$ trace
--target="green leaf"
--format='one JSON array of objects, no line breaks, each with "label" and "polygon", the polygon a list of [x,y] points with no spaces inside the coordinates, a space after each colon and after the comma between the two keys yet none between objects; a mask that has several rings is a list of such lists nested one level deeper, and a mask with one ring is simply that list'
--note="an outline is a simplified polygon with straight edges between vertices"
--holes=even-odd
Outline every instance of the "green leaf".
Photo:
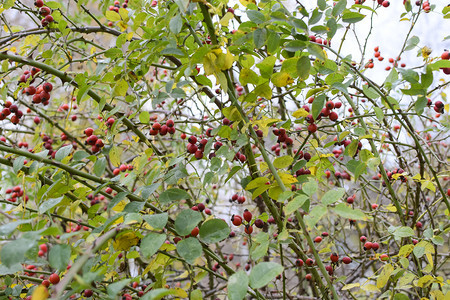
[{"label": "green leaf", "polygon": [[3,265],[8,268],[17,264],[24,262],[25,258],[25,253],[35,245],[35,241],[30,239],[20,238],[22,239],[15,240],[7,243],[3,245],[0,251],[0,259]]},{"label": "green leaf", "polygon": [[259,11],[255,10],[248,10],[247,13],[248,18],[253,22],[257,24],[261,24],[261,23],[265,22],[265,18],[264,14]]},{"label": "green leaf", "polygon": [[174,227],[178,234],[182,236],[184,236],[190,234],[191,232],[197,225],[202,219],[202,216],[200,212],[192,210],[193,209],[187,209],[182,211],[178,214],[174,223]]},{"label": "green leaf", "polygon": [[278,49],[280,44],[280,40],[281,40],[280,36],[278,33],[271,30],[270,29],[268,36],[266,44],[267,46],[267,50],[268,54],[272,54],[276,52]]},{"label": "green leaf", "polygon": [[383,109],[381,109],[378,107],[374,107],[374,110],[377,118],[379,122],[383,122],[382,121],[384,118],[384,114],[382,110]]},{"label": "green leaf", "polygon": [[264,27],[263,29],[257,28],[253,33],[253,38],[254,44],[256,48],[260,48],[266,43],[267,35],[267,31]]},{"label": "green leaf", "polygon": [[231,300],[240,300],[244,299],[247,293],[248,286],[249,282],[249,279],[247,275],[243,270],[240,270],[235,273],[229,277],[228,282],[227,288],[228,292],[228,298]]},{"label": "green leaf", "polygon": [[331,190],[327,191],[323,196],[321,200],[321,202],[325,205],[329,205],[334,203],[341,199],[344,195],[345,193],[345,189],[343,188],[337,188],[339,189]]},{"label": "green leaf", "polygon": [[165,225],[166,226],[168,219],[168,213],[164,213],[148,215],[144,215],[143,217],[144,221],[148,223],[149,225],[155,229],[164,229]]},{"label": "green leaf", "polygon": [[407,237],[414,236],[414,231],[412,228],[405,226],[401,226],[403,227],[400,227],[394,231],[394,236],[397,238],[402,238]]},{"label": "green leaf", "polygon": [[140,112],[139,116],[139,120],[141,123],[148,124],[150,120],[150,113],[147,111],[143,111],[141,112]]},{"label": "green leaf", "polygon": [[122,96],[122,97],[126,95],[128,88],[129,87],[127,81],[123,80],[125,79],[121,79],[117,81],[114,86],[114,90],[113,94],[116,96]]},{"label": "green leaf", "polygon": [[307,182],[303,184],[302,189],[303,192],[310,196],[314,194],[317,191],[318,187],[317,181],[313,178],[310,178]]},{"label": "green leaf", "polygon": [[298,40],[294,40],[289,42],[284,45],[285,50],[290,51],[288,52],[293,52],[300,51],[306,48],[307,45],[306,42]]},{"label": "green leaf", "polygon": [[112,209],[113,208],[120,202],[128,195],[128,192],[121,192],[114,196],[114,197],[108,204],[108,210]]},{"label": "green leaf", "polygon": [[255,261],[261,258],[266,255],[268,250],[269,244],[269,234],[265,232],[260,232],[252,237],[253,242],[251,246],[250,253],[251,259],[255,260]]},{"label": "green leaf", "polygon": [[0,236],[7,236],[15,230],[18,226],[22,224],[30,223],[33,221],[30,219],[26,220],[22,220],[11,222],[9,222],[5,224],[0,226]]},{"label": "green leaf", "polygon": [[358,147],[359,140],[355,139],[345,148],[344,153],[344,155],[352,157],[355,155]]},{"label": "green leaf", "polygon": [[67,146],[65,146],[63,147],[58,150],[55,155],[55,159],[58,161],[60,161],[69,155],[73,148],[73,145],[71,144]]},{"label": "green leaf", "polygon": [[227,183],[238,171],[242,169],[242,167],[238,166],[234,166],[228,174],[227,179],[226,177],[225,183]]},{"label": "green leaf", "polygon": [[99,177],[101,177],[103,174],[106,168],[106,164],[107,162],[105,157],[100,157],[102,158],[98,158],[96,162],[94,164],[94,174]]},{"label": "green leaf", "polygon": [[115,48],[109,48],[104,54],[105,57],[110,58],[115,58],[122,57],[123,55],[123,53],[121,49]]},{"label": "green leaf", "polygon": [[140,249],[141,254],[146,258],[153,256],[164,243],[166,239],[166,235],[165,234],[155,233],[153,232],[148,234],[141,240]]},{"label": "green leaf", "polygon": [[64,244],[58,244],[51,247],[48,256],[50,266],[60,271],[61,271],[65,270],[69,262],[71,254],[71,249],[70,245]]},{"label": "green leaf", "polygon": [[292,156],[286,155],[287,156],[277,157],[273,162],[274,167],[278,169],[282,169],[287,167],[291,165],[293,161],[294,160]]},{"label": "green leaf", "polygon": [[125,279],[109,284],[107,287],[107,291],[109,296],[114,297],[127,285],[131,282],[131,279]]},{"label": "green leaf", "polygon": [[284,267],[274,262],[261,262],[254,267],[251,271],[249,278],[250,286],[255,289],[261,288],[265,286],[272,280],[283,272]]},{"label": "green leaf", "polygon": [[167,204],[173,201],[185,200],[191,198],[189,194],[185,191],[181,189],[177,188],[173,188],[166,190],[160,194],[159,199],[159,201],[163,204]]},{"label": "green leaf", "polygon": [[57,205],[63,200],[64,196],[62,196],[58,198],[48,199],[48,200],[43,202],[39,207],[39,213],[42,214],[46,212],[51,209]]},{"label": "green leaf", "polygon": [[309,198],[305,195],[299,195],[289,202],[288,203],[284,208],[284,212],[286,216],[288,216],[303,206]]},{"label": "green leaf", "polygon": [[185,259],[188,263],[193,264],[195,260],[196,259],[202,255],[202,246],[199,241],[195,238],[193,237],[189,237],[189,238],[179,241],[177,245],[177,251],[180,256]]},{"label": "green leaf", "polygon": [[434,236],[432,239],[432,243],[436,245],[441,246],[444,244],[444,239],[440,236]]},{"label": "green leaf", "polygon": [[408,51],[413,49],[419,44],[420,40],[420,38],[416,36],[411,36],[413,37],[409,38],[406,44],[404,51]]},{"label": "green leaf", "polygon": [[224,220],[218,219],[212,219],[203,223],[200,229],[200,238],[206,243],[216,243],[221,241],[227,238],[231,231],[228,225]]},{"label": "green leaf", "polygon": [[337,16],[341,14],[345,9],[346,8],[347,0],[341,0],[336,3],[337,4],[333,7],[332,11],[332,15],[336,17]]},{"label": "green leaf", "polygon": [[424,111],[424,108],[427,106],[428,100],[426,97],[422,96],[419,96],[414,105],[415,110],[417,114],[418,115],[422,115]]},{"label": "green leaf", "polygon": [[[321,205],[317,205],[312,208],[308,215],[305,216],[305,223],[311,228],[313,228],[327,212],[327,208],[325,206]],[[307,204],[309,202],[308,200]]]},{"label": "green leaf", "polygon": [[323,49],[318,45],[314,43],[310,43],[307,47],[309,53],[319,59],[325,61],[326,59]]},{"label": "green leaf", "polygon": [[355,182],[359,177],[359,176],[366,172],[367,166],[366,164],[360,161],[353,159],[349,161],[348,161],[346,165],[347,169],[354,174],[355,178]]},{"label": "green leaf", "polygon": [[380,96],[379,95],[376,91],[376,90],[371,87],[367,86],[368,85],[363,85],[363,87],[364,95],[365,95],[371,99],[376,99]]},{"label": "green leaf", "polygon": [[265,78],[269,78],[271,77],[273,73],[273,69],[276,61],[276,57],[272,56],[268,56],[261,62],[255,65],[260,69],[260,72],[261,76]]},{"label": "green leaf", "polygon": [[356,23],[360,21],[365,18],[365,15],[364,15],[360,13],[348,11],[349,12],[345,12],[342,17],[342,20],[347,23]]},{"label": "green leaf", "polygon": [[240,72],[239,76],[239,80],[242,86],[244,86],[250,83],[255,85],[258,84],[259,80],[259,76],[252,70],[247,68],[243,68]]},{"label": "green leaf", "polygon": [[177,290],[173,289],[170,290],[165,288],[160,288],[158,289],[154,289],[149,291],[140,298],[140,300],[158,300],[163,298],[166,296],[171,295],[175,295],[177,294]]},{"label": "green leaf", "polygon": [[24,164],[25,159],[26,158],[21,156],[14,159],[13,166],[14,173],[16,173],[17,174],[22,168]]},{"label": "green leaf", "polygon": [[333,211],[340,216],[348,219],[359,220],[366,220],[367,218],[365,214],[361,210],[357,209],[353,209],[347,205],[343,203],[340,203],[333,208]]},{"label": "green leaf", "polygon": [[176,34],[180,33],[181,30],[183,25],[183,21],[180,15],[181,14],[178,14],[170,20],[169,24],[169,28],[172,33]]},{"label": "green leaf", "polygon": [[301,80],[306,80],[309,76],[311,67],[310,60],[307,56],[301,56],[297,62],[297,71],[298,75]]},{"label": "green leaf", "polygon": [[313,100],[311,112],[315,121],[317,118],[321,112],[321,111],[324,107],[326,97],[324,96],[326,95],[320,95],[316,97],[315,96],[314,102]]}]

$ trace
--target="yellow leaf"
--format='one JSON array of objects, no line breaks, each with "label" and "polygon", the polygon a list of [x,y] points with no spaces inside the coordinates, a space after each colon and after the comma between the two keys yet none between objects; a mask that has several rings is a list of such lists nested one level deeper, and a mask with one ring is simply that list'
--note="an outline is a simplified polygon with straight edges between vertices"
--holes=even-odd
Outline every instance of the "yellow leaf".
[{"label": "yellow leaf", "polygon": [[426,285],[431,281],[433,281],[433,277],[430,275],[426,275],[422,277],[418,280],[417,286],[420,287],[424,287],[424,285]]},{"label": "yellow leaf", "polygon": [[32,300],[44,300],[48,298],[49,296],[49,295],[48,291],[46,287],[42,285],[39,285],[38,287],[34,289],[32,296]]},{"label": "yellow leaf", "polygon": [[252,4],[256,4],[256,0],[239,0],[239,1],[243,6],[247,7],[247,5]]},{"label": "yellow leaf", "polygon": [[175,291],[174,295],[182,298],[187,298],[188,296],[188,294],[183,289],[179,288],[175,288],[174,291]]},{"label": "yellow leaf", "polygon": [[217,70],[216,69],[215,60],[216,62],[217,57],[214,53],[210,52],[206,54],[203,59],[203,63],[204,71],[206,75],[210,75],[214,74]]},{"label": "yellow leaf", "polygon": [[361,286],[360,285],[359,283],[351,283],[353,284],[348,284],[341,288],[341,290],[347,290],[357,287]]},{"label": "yellow leaf", "polygon": [[120,21],[116,24],[120,27],[120,28],[122,32],[126,30],[128,28],[128,24],[124,23],[126,22]]},{"label": "yellow leaf", "polygon": [[127,251],[133,246],[137,245],[139,241],[139,239],[134,232],[130,231],[116,237],[113,243],[115,251]]},{"label": "yellow leaf", "polygon": [[274,85],[278,87],[284,87],[294,82],[294,79],[286,72],[279,72],[274,74],[273,75],[271,79],[271,80]]},{"label": "yellow leaf", "polygon": [[118,212],[122,212],[128,202],[127,200],[123,200],[121,201],[111,209],[115,210],[114,211]]},{"label": "yellow leaf", "polygon": [[110,159],[111,162],[113,166],[118,167],[120,166],[121,160],[122,149],[115,146],[112,146],[112,147],[109,153]]},{"label": "yellow leaf", "polygon": [[366,290],[364,291],[375,292],[379,292],[381,291],[377,288],[378,287],[372,284],[367,284],[362,286],[361,285],[361,289]]},{"label": "yellow leaf", "polygon": [[426,46],[424,46],[421,51],[422,53],[422,57],[425,59],[427,59],[430,55],[432,53],[432,49],[431,49]]},{"label": "yellow leaf", "polygon": [[[430,293],[434,298],[436,300],[444,300],[446,298],[444,294],[443,295],[442,291],[438,290],[432,290],[434,291],[430,291]],[[449,292],[448,291],[446,295],[448,295]]]},{"label": "yellow leaf", "polygon": [[394,268],[392,265],[388,264],[384,266],[382,271],[378,278],[377,279],[377,288],[383,288],[386,284],[388,282],[389,278],[394,270]]},{"label": "yellow leaf", "polygon": [[414,245],[408,244],[410,245],[405,245],[400,248],[398,255],[399,256],[407,257],[413,250],[414,249]]},{"label": "yellow leaf", "polygon": [[251,122],[253,125],[257,125],[259,129],[263,131],[263,135],[266,136],[267,136],[269,129],[269,124],[270,124],[281,121],[279,120],[281,119],[266,118],[268,117],[263,116],[262,119]]},{"label": "yellow leaf", "polygon": [[228,12],[221,18],[220,22],[219,20],[220,25],[224,26],[228,26],[229,21],[234,18],[234,14],[230,12]]},{"label": "yellow leaf", "polygon": [[221,70],[227,70],[231,68],[234,61],[234,57],[227,49],[227,53],[220,53],[217,55],[217,59],[216,64],[218,69],[219,68]]},{"label": "yellow leaf", "polygon": [[433,266],[433,259],[431,254],[430,253],[426,253],[426,256],[428,261],[431,266],[432,268]]},{"label": "yellow leaf", "polygon": [[390,204],[386,206],[385,205],[385,209],[387,209],[387,210],[392,212],[396,212],[397,210],[395,206],[391,204]]},{"label": "yellow leaf", "polygon": [[292,114],[292,116],[296,118],[305,117],[309,115],[309,113],[303,108],[301,108],[299,109]]},{"label": "yellow leaf", "polygon": [[285,185],[289,185],[293,183],[297,183],[298,181],[295,177],[290,174],[279,172],[278,173],[282,181]]}]

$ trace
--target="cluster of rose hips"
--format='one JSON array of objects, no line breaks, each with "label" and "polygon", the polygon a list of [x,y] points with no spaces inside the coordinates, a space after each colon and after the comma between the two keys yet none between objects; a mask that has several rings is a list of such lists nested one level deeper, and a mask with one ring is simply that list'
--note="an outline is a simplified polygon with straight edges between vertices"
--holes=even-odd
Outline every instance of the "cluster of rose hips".
[{"label": "cluster of rose hips", "polygon": [[211,211],[210,209],[206,207],[204,203],[198,203],[198,204],[191,207],[192,210],[196,211],[203,212],[207,215],[211,215]]},{"label": "cluster of rose hips", "polygon": [[[83,229],[84,231],[88,231],[89,229],[89,227],[85,226],[80,225],[82,224],[77,223],[67,222],[67,226],[65,227],[65,231],[66,233],[75,232],[79,231]],[[78,222],[82,222],[81,218],[80,220],[79,218]],[[59,239],[60,237],[59,235],[55,236]],[[105,209],[106,211],[106,208]]]},{"label": "cluster of rose hips", "polygon": [[194,135],[193,135],[188,138],[187,152],[191,154],[194,154],[195,158],[198,159],[202,159],[203,157],[204,152],[206,144],[207,144],[208,140],[204,138],[199,141],[198,140]]},{"label": "cluster of rose hips", "polygon": [[331,41],[317,37],[313,35],[310,35],[309,38],[310,41],[318,44],[328,45],[331,46]]},{"label": "cluster of rose hips", "polygon": [[152,135],[154,136],[159,134],[163,136],[164,136],[168,133],[170,134],[174,134],[176,130],[174,126],[175,125],[173,120],[171,119],[170,119],[166,121],[166,124],[162,125],[158,122],[153,123],[153,124],[150,130],[150,135]]},{"label": "cluster of rose hips", "polygon": [[113,170],[113,175],[116,176],[120,174],[120,172],[132,171],[134,167],[132,165],[128,164],[129,165],[121,164],[119,167]]},{"label": "cluster of rose hips", "polygon": [[[128,0],[124,0],[124,3],[120,4],[120,2],[116,0],[115,2],[114,0],[114,4],[113,6],[109,6],[109,10],[112,11],[116,11],[114,12],[119,13],[119,10],[122,5],[123,8],[127,8],[128,6]],[[113,26],[113,22],[109,21],[111,22],[108,22],[108,26],[112,27]]]},{"label": "cluster of rose hips", "polygon": [[20,186],[16,186],[11,188],[6,189],[5,193],[10,196],[7,198],[7,202],[8,201],[15,203],[18,199],[19,198],[23,197],[23,201],[27,202],[29,199],[30,198],[26,195],[24,195],[24,191]]},{"label": "cluster of rose hips", "polygon": [[0,113],[0,121],[5,120],[9,115],[14,114],[10,118],[11,123],[15,124],[14,125],[18,124],[20,120],[23,115],[23,111],[19,110],[17,105],[10,103],[12,102],[8,100],[6,101],[5,101],[3,110]]},{"label": "cluster of rose hips", "polygon": [[361,243],[365,243],[363,245],[364,250],[367,251],[372,250],[376,252],[379,248],[381,246],[376,242],[367,242],[367,237],[365,236],[361,236],[360,239]]},{"label": "cluster of rose hips", "polygon": [[[339,109],[342,105],[342,103],[340,102],[327,101],[324,108],[321,111],[317,118],[317,120],[314,120],[314,117],[310,114],[304,118],[310,124],[308,127],[308,132],[312,134],[316,132],[317,130],[317,126],[314,121],[319,121],[323,117],[327,117],[332,121],[337,121],[338,117],[338,114],[332,109]],[[308,99],[308,103],[312,103],[314,101],[314,97],[312,97]],[[307,106],[302,107],[308,112],[309,112],[309,107]]]},{"label": "cluster of rose hips", "polygon": [[50,23],[54,22],[54,20],[51,14],[52,10],[48,7],[44,6],[44,1],[42,0],[36,0],[34,3],[35,6],[39,8],[39,13],[43,18],[41,21],[42,26],[45,27],[49,25]]},{"label": "cluster of rose hips", "polygon": [[[422,5],[423,10],[427,13],[430,12],[431,9],[429,1],[424,1]],[[416,2],[417,7],[418,6],[420,6],[420,2],[422,1],[418,0]]]},{"label": "cluster of rose hips", "polygon": [[114,5],[113,6],[109,6],[109,10],[112,11],[114,11],[118,13],[121,6],[124,8],[127,8],[128,6],[128,2],[129,2],[128,0],[124,0],[124,3],[120,4],[120,1],[116,1],[118,0],[114,1]]},{"label": "cluster of rose hips", "polygon": [[[90,205],[92,206],[96,204],[100,203],[106,199],[104,195],[97,195],[89,194],[87,197],[88,200],[90,200]],[[112,189],[109,186],[106,190],[107,194],[108,192],[110,188],[112,193]],[[77,231],[76,229],[75,231]],[[81,227],[80,228],[81,230]]]},{"label": "cluster of rose hips", "polygon": [[[441,59],[445,60],[449,60],[450,58],[450,52],[446,50],[441,54]],[[447,75],[450,75],[450,68],[442,68],[443,72]]]},{"label": "cluster of rose hips", "polygon": [[[245,230],[244,228],[245,233],[249,234],[250,235],[253,231],[253,227],[251,222],[253,217],[251,212],[247,209],[245,209],[242,217],[238,215],[232,215],[231,220],[232,224],[235,226],[239,226],[243,224],[243,220],[245,221],[244,226],[245,224]],[[264,227],[264,223],[265,222],[260,219],[256,219],[253,224],[258,228],[262,228]]]},{"label": "cluster of rose hips", "polygon": [[240,196],[237,194],[235,194],[230,198],[230,202],[236,202],[240,204],[241,204],[245,203],[246,199],[245,196]]},{"label": "cluster of rose hips", "polygon": [[104,144],[103,140],[98,138],[97,136],[93,134],[94,130],[95,129],[90,128],[86,128],[84,131],[85,134],[87,138],[85,142],[86,145],[88,145],[92,146],[91,149],[92,152],[95,153],[99,152],[104,146]]}]

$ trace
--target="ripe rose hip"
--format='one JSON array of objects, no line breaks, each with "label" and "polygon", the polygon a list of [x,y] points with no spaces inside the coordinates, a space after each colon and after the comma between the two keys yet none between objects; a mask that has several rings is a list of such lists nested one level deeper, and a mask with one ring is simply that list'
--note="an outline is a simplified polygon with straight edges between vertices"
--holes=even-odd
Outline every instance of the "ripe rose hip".
[{"label": "ripe rose hip", "polygon": [[302,267],[304,264],[303,260],[301,259],[297,259],[295,263],[297,267]]},{"label": "ripe rose hip", "polygon": [[352,258],[347,257],[343,257],[342,260],[343,263],[346,264],[350,264],[352,260],[350,259]]},{"label": "ripe rose hip", "polygon": [[368,251],[368,250],[372,249],[372,243],[370,242],[366,242],[364,245],[364,250]]},{"label": "ripe rose hip", "polygon": [[377,251],[379,249],[380,245],[376,242],[372,243],[372,244],[371,248],[375,251]]},{"label": "ripe rose hip", "polygon": [[330,259],[333,263],[337,263],[339,261],[339,257],[337,253],[333,253],[330,255]]},{"label": "ripe rose hip", "polygon": [[55,273],[54,273],[50,275],[49,280],[52,284],[56,284],[59,283],[60,279],[59,275]]},{"label": "ripe rose hip", "polygon": [[243,214],[243,218],[244,216],[245,221],[250,222],[252,219],[252,213],[246,209],[245,210]]},{"label": "ripe rose hip", "polygon": [[233,225],[238,226],[240,226],[242,223],[242,219],[241,217],[237,215],[233,215],[231,219],[231,220],[233,224]]}]

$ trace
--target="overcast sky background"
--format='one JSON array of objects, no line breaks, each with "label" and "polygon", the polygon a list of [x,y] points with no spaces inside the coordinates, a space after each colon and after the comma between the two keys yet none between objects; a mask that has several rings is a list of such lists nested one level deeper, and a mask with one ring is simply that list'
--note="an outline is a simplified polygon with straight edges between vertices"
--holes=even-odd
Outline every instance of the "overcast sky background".
[{"label": "overcast sky background", "polygon": [[[389,65],[388,58],[397,56],[402,46],[411,25],[410,21],[404,21],[400,22],[401,14],[405,12],[402,0],[391,0],[388,8],[382,7],[376,10],[377,14],[373,18],[373,25],[372,34],[368,42],[366,58],[373,58],[373,50],[375,46],[380,46],[381,55],[386,59],[381,62],[374,60],[375,68],[366,71],[366,75],[378,82],[382,82],[389,72],[383,70]],[[431,13],[422,13],[410,36],[417,35],[421,40],[418,47],[427,46],[433,50],[431,57],[440,57],[444,49],[450,49],[450,40],[443,41],[446,36],[450,36],[450,19],[443,19],[442,10],[450,1],[443,0],[431,1],[429,2],[437,6]],[[359,62],[361,57],[354,34],[349,32],[343,46],[342,53],[347,54],[352,54],[354,60]],[[368,16],[364,19],[356,24],[356,33],[362,44],[370,28],[370,16],[371,12],[367,9],[360,12]],[[406,52],[402,55],[401,63],[406,63],[406,67],[422,65],[423,61],[421,57],[417,57],[417,52],[419,48],[414,49]],[[338,49],[340,41],[345,30],[340,29],[336,34],[332,41],[332,48]],[[317,1],[313,0],[307,1],[300,1],[309,11],[313,10],[316,6]],[[295,0],[282,1],[290,11],[294,11],[297,5]],[[368,0],[363,4],[372,8],[376,1]],[[354,0],[347,0],[347,8],[354,4]],[[415,0],[412,0],[413,10],[417,12],[418,8],[415,4]]]}]

